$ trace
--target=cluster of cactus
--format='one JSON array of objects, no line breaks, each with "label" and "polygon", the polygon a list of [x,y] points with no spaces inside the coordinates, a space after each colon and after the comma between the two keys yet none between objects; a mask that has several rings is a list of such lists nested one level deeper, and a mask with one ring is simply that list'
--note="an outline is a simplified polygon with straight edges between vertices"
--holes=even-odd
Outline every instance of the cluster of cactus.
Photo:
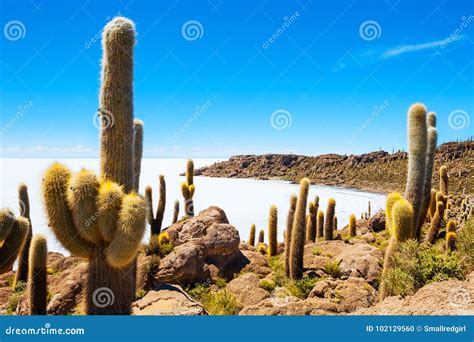
[{"label": "cluster of cactus", "polygon": [[[331,198],[328,200],[328,204],[326,210],[324,229],[324,239],[327,240],[333,240],[334,236],[335,210],[336,203],[335,199]],[[337,218],[336,220],[336,225],[337,223]]]},{"label": "cluster of cactus", "polygon": [[181,188],[184,199],[184,205],[185,217],[194,217],[194,207],[193,198],[195,190],[195,186],[193,181],[194,179],[194,164],[192,160],[188,160],[186,166],[186,181],[181,184]]},{"label": "cluster of cactus", "polygon": [[303,178],[300,183],[300,189],[296,204],[296,206],[293,223],[291,231],[291,243],[289,253],[290,257],[289,264],[289,270],[290,278],[294,280],[301,279],[303,272],[303,261],[305,237],[305,217],[308,193],[310,182],[308,178]]},{"label": "cluster of cactus", "polygon": [[[440,229],[444,226],[446,221],[448,208],[449,208],[448,195],[447,188],[448,190],[448,181],[447,168],[443,164],[439,171],[440,180],[439,185],[440,189],[439,193],[432,189],[430,198],[434,202],[429,204],[430,218],[430,228],[428,233],[426,237],[426,241],[431,244],[435,242],[438,236]],[[436,208],[432,215],[432,207]]]},{"label": "cluster of cactus", "polygon": [[292,230],[294,218],[296,207],[297,199],[296,195],[292,194],[290,198],[290,206],[288,211],[287,218],[285,234],[285,272],[288,277],[290,276],[290,248],[291,244]]},{"label": "cluster of cactus", "polygon": [[150,185],[145,188],[145,197],[147,204],[147,220],[150,226],[151,236],[160,234],[162,228],[162,224],[166,205],[166,183],[163,175],[159,175],[159,191],[160,189],[158,205],[155,216],[154,216],[152,193],[152,189]]},{"label": "cluster of cactus", "polygon": [[277,208],[274,204],[270,208],[269,212],[268,233],[268,255],[271,256],[275,256],[277,253],[277,221],[278,219]]},{"label": "cluster of cactus", "polygon": [[29,309],[30,315],[46,315],[47,305],[47,259],[48,255],[47,242],[46,238],[42,235],[38,234],[32,238],[29,254],[28,286],[29,296]]},{"label": "cluster of cactus", "polygon": [[14,263],[18,256],[24,244],[30,228],[29,222],[27,218],[21,216],[15,217],[14,213],[8,209],[2,209],[0,212],[0,274],[2,274],[11,271]]},{"label": "cluster of cactus", "polygon": [[[54,164],[45,172],[42,188],[49,225],[56,237],[71,254],[88,259],[88,268],[85,298],[85,310],[87,314],[130,314],[131,304],[135,297],[135,287],[136,255],[145,230],[147,209],[145,200],[133,191],[138,188],[137,180],[142,147],[135,144],[141,144],[143,135],[139,128],[141,124],[133,120],[133,49],[135,42],[135,25],[128,19],[117,17],[107,24],[103,32],[102,80],[99,109],[101,117],[100,180],[91,172],[83,170],[73,175],[64,165]],[[114,294],[110,305],[96,305],[96,290],[107,288]],[[140,155],[135,155],[134,151],[138,151]]]}]

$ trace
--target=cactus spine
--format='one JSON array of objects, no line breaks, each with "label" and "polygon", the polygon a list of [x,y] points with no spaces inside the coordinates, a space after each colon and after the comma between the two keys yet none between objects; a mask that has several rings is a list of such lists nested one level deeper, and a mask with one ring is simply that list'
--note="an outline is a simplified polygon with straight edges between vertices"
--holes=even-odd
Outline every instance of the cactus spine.
[{"label": "cactus spine", "polygon": [[252,224],[250,228],[249,238],[248,243],[250,246],[255,246],[255,240],[256,228],[255,224]]},{"label": "cactus spine", "polygon": [[179,213],[179,201],[177,200],[175,200],[174,205],[174,209],[173,213],[172,224],[176,223],[178,221]]},{"label": "cactus spine", "polygon": [[321,210],[318,211],[317,220],[317,239],[323,238],[324,236],[324,212]]},{"label": "cactus spine", "polygon": [[389,243],[385,251],[384,261],[381,278],[382,279],[379,292],[380,300],[382,300],[387,296],[388,292],[386,285],[385,279],[388,271],[391,267],[392,262],[391,260],[397,249],[399,243],[407,240],[413,237],[415,232],[414,219],[414,211],[412,205],[406,200],[402,198],[394,204],[391,212],[391,216],[386,218],[386,219],[391,221],[390,226],[393,233],[391,236]]},{"label": "cactus spine", "polygon": [[264,230],[261,229],[259,232],[258,241],[259,244],[264,243]]},{"label": "cactus spine", "polygon": [[19,209],[20,215],[26,218],[29,223],[29,227],[27,235],[23,246],[19,255],[18,262],[18,268],[15,277],[13,287],[15,289],[20,282],[26,283],[28,278],[28,269],[29,253],[30,245],[32,237],[32,228],[30,216],[30,207],[28,191],[26,184],[20,184],[18,191],[19,195]]},{"label": "cactus spine", "polygon": [[186,182],[183,182],[181,186],[182,194],[184,198],[184,203],[185,217],[194,217],[194,209],[193,198],[195,187],[193,182],[194,170],[194,164],[192,160],[188,160],[186,166]]},{"label": "cactus spine", "polygon": [[439,184],[440,192],[445,196],[449,195],[448,194],[448,178],[447,167],[444,165],[440,167],[439,172]]},{"label": "cactus spine", "polygon": [[[56,237],[71,254],[88,259],[88,273],[85,291],[85,310],[88,315],[103,314],[129,314],[135,295],[135,259],[146,226],[146,204],[143,198],[133,192],[135,186],[134,167],[138,161],[134,156],[133,97],[132,81],[133,75],[133,48],[135,41],[135,33],[134,24],[128,19],[117,17],[107,24],[103,32],[102,84],[100,94],[101,138],[100,157],[100,177],[96,177],[85,169],[74,176],[66,167],[55,163],[45,172],[42,187],[49,225]],[[109,306],[96,305],[97,292],[106,287],[113,295],[113,299]]]},{"label": "cactus spine", "polygon": [[28,288],[29,286],[30,315],[46,315],[47,299],[47,256],[48,258],[47,241],[43,235],[35,235],[31,242],[29,257]]},{"label": "cactus spine", "polygon": [[270,207],[269,214],[268,233],[269,237],[268,248],[268,255],[271,256],[275,256],[277,253],[277,218],[278,220],[277,212],[277,208],[274,204]]},{"label": "cactus spine", "polygon": [[143,121],[138,119],[134,119],[133,123],[134,133],[134,140],[133,163],[134,185],[133,190],[138,193],[139,191],[139,185],[141,170],[141,166],[143,151]]},{"label": "cactus spine", "polygon": [[292,232],[290,252],[290,277],[293,281],[301,278],[303,273],[303,260],[305,236],[305,217],[307,200],[310,182],[308,178],[303,178],[300,183],[300,191],[297,200],[293,225],[291,233]]},{"label": "cactus spine", "polygon": [[290,251],[291,243],[292,229],[297,199],[296,195],[292,194],[290,198],[290,206],[288,211],[287,218],[285,236],[285,272],[287,277],[291,276],[290,275]]},{"label": "cactus spine", "polygon": [[354,214],[351,214],[349,217],[349,222],[348,226],[349,234],[350,237],[355,237],[356,235],[356,218]]},{"label": "cactus spine", "polygon": [[327,205],[325,222],[324,229],[324,236],[325,240],[333,240],[334,222],[335,207],[336,203],[335,199],[331,198],[328,201],[328,205]]},{"label": "cactus spine", "polygon": [[0,212],[0,274],[10,271],[24,243],[29,230],[29,221],[25,218],[20,216],[15,218],[14,214],[8,209],[2,209]]},{"label": "cactus spine", "polygon": [[160,234],[162,228],[162,224],[166,205],[166,184],[165,179],[163,175],[159,175],[159,189],[160,191],[158,205],[155,216],[153,213],[153,208],[152,189],[149,185],[145,189],[145,197],[147,204],[147,220],[150,226],[151,230],[151,236]]}]

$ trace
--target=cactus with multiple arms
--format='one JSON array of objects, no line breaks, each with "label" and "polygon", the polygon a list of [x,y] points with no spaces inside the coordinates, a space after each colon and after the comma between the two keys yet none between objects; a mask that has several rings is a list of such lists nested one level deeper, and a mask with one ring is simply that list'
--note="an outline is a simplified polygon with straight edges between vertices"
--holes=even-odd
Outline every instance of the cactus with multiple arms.
[{"label": "cactus with multiple arms", "polygon": [[334,223],[335,207],[336,203],[335,199],[331,198],[328,201],[328,205],[327,205],[325,222],[324,229],[324,236],[325,240],[333,240]]},{"label": "cactus with multiple arms", "polygon": [[28,288],[29,286],[30,315],[46,315],[47,299],[47,256],[48,258],[47,241],[43,235],[35,235],[31,242],[29,257]]},{"label": "cactus with multiple arms", "polygon": [[290,276],[293,281],[301,278],[303,273],[303,260],[305,236],[305,217],[307,200],[310,182],[306,177],[300,181],[300,191],[297,200],[294,219],[293,222],[290,252]]},{"label": "cactus with multiple arms", "polygon": [[28,189],[25,184],[20,184],[18,189],[19,199],[19,203],[20,215],[27,219],[29,223],[29,227],[27,235],[25,241],[18,258],[18,266],[14,281],[13,288],[15,288],[21,283],[26,283],[28,279],[28,268],[30,243],[32,238],[32,228],[30,216],[30,205],[29,200]]},{"label": "cactus with multiple arms", "polygon": [[21,216],[15,218],[15,215],[8,209],[2,209],[0,212],[0,274],[5,273],[11,270],[14,263],[23,246],[29,230],[29,221],[25,218]]},{"label": "cactus with multiple arms", "polygon": [[158,205],[155,216],[153,212],[152,188],[148,185],[145,189],[145,196],[147,204],[147,220],[150,226],[151,230],[151,236],[160,234],[162,228],[162,224],[166,205],[166,185],[165,180],[163,175],[159,175],[159,187],[160,191]]},{"label": "cactus with multiple arms", "polygon": [[192,160],[188,160],[186,166],[186,182],[183,182],[181,185],[182,194],[184,198],[184,203],[185,217],[194,217],[194,207],[193,198],[195,187],[193,180],[194,174],[194,164]]}]

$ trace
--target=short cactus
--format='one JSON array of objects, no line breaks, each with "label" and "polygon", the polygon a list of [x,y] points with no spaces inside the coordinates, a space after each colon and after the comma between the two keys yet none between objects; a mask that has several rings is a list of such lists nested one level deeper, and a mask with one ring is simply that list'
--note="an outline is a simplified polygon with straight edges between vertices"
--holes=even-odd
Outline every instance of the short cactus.
[{"label": "short cactus", "polygon": [[428,137],[427,128],[427,111],[424,105],[418,103],[411,106],[408,112],[408,172],[404,198],[411,203],[415,214],[414,221],[416,225],[421,215],[421,210],[423,201],[426,170]]},{"label": "short cactus", "polygon": [[457,235],[455,232],[448,232],[446,235],[446,251],[451,252],[455,250],[456,249]]},{"label": "short cactus", "polygon": [[437,209],[435,214],[431,222],[431,224],[429,232],[427,236],[426,237],[426,241],[431,244],[433,244],[436,240],[438,236],[441,226],[443,220],[445,207],[443,202],[439,201],[437,204]]},{"label": "short cactus", "polygon": [[14,263],[23,246],[29,230],[29,221],[25,218],[21,216],[15,217],[13,213],[8,209],[2,209],[0,212],[0,275],[11,270]]},{"label": "short cactus", "polygon": [[323,238],[324,236],[324,212],[321,210],[318,211],[317,220],[317,239]]},{"label": "short cactus", "polygon": [[316,206],[314,202],[309,202],[308,207],[308,220],[306,230],[306,241],[310,243],[315,242],[317,231],[316,233],[317,215]]},{"label": "short cactus", "polygon": [[328,206],[327,204],[325,219],[324,232],[324,236],[325,240],[333,240],[334,222],[335,209],[336,203],[335,199],[331,198],[328,201]]},{"label": "short cactus", "polygon": [[46,238],[42,235],[35,235],[32,240],[30,249],[29,258],[28,287],[29,293],[29,299],[30,305],[29,309],[30,315],[46,315],[47,301],[47,259],[48,255],[47,242]]},{"label": "short cactus", "polygon": [[151,235],[155,235],[160,234],[162,228],[162,224],[166,205],[166,183],[163,175],[159,175],[159,187],[160,191],[158,205],[155,216],[153,213],[153,208],[152,189],[149,185],[145,189],[145,197],[147,204],[147,220],[150,226],[151,231]]},{"label": "short cactus", "polygon": [[333,231],[337,231],[338,227],[338,220],[336,215],[335,214],[333,221]]},{"label": "short cactus", "polygon": [[454,220],[449,220],[446,226],[446,232],[448,233],[452,232],[455,233],[457,229],[457,222]]},{"label": "short cactus", "polygon": [[188,160],[186,166],[186,182],[183,182],[181,185],[182,194],[184,198],[184,205],[185,217],[190,217],[194,216],[194,207],[193,198],[195,187],[193,180],[194,172],[194,164],[192,160]]},{"label": "short cactus", "polygon": [[274,204],[270,208],[269,212],[268,233],[269,238],[267,239],[269,240],[268,245],[268,255],[271,256],[275,256],[277,253],[277,218],[278,220],[277,213],[277,208]]},{"label": "short cactus", "polygon": [[348,232],[349,230],[349,237],[355,237],[356,235],[356,216],[353,214],[352,213],[349,217]]},{"label": "short cactus", "polygon": [[263,243],[259,243],[257,246],[257,252],[258,252],[262,255],[267,255],[268,251],[268,250],[267,246]]},{"label": "short cactus", "polygon": [[175,200],[174,205],[173,216],[172,220],[172,224],[176,223],[178,221],[179,213],[179,201],[177,200]]},{"label": "short cactus", "polygon": [[258,239],[258,240],[259,245],[260,243],[264,243],[264,231],[262,228],[259,232]]},{"label": "short cactus", "polygon": [[255,224],[252,224],[250,228],[249,238],[248,243],[250,246],[255,246],[255,242],[256,228]]},{"label": "short cactus", "polygon": [[296,204],[295,215],[291,235],[292,233],[290,251],[290,278],[294,280],[301,279],[303,272],[303,260],[305,236],[305,217],[308,193],[310,182],[308,178],[303,178],[300,183],[300,189]]},{"label": "short cactus", "polygon": [[290,275],[290,251],[291,243],[292,229],[297,199],[296,195],[292,194],[290,198],[290,206],[288,211],[287,218],[285,234],[285,272],[287,277],[291,276]]},{"label": "short cactus", "polygon": [[143,121],[138,119],[134,119],[133,123],[134,131],[134,140],[133,165],[134,183],[133,190],[138,193],[139,191],[139,185],[141,170],[141,166],[143,151]]},{"label": "short cactus", "polygon": [[395,203],[402,199],[402,196],[397,192],[392,192],[387,195],[386,204],[386,230],[388,230],[391,236],[392,235],[393,235],[391,224],[392,210]]},{"label": "short cactus", "polygon": [[30,205],[29,200],[28,189],[25,184],[20,184],[18,189],[19,199],[19,207],[20,215],[26,218],[29,222],[29,227],[27,236],[26,236],[24,244],[20,252],[18,259],[18,267],[16,272],[14,281],[13,288],[15,288],[21,283],[26,283],[28,278],[28,271],[29,253],[30,245],[32,237],[32,228],[30,214]]},{"label": "short cactus", "polygon": [[444,165],[440,167],[439,172],[439,188],[441,193],[445,196],[449,195],[448,194],[448,178],[447,167]]}]

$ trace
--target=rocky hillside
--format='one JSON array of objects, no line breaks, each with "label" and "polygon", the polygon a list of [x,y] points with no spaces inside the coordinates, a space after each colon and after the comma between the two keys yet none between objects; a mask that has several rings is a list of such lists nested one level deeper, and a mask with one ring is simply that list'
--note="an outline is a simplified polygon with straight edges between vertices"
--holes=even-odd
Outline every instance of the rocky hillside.
[{"label": "rocky hillside", "polygon": [[[378,192],[403,191],[406,179],[407,152],[390,153],[383,151],[378,151],[360,155],[349,155],[327,154],[313,157],[296,155],[269,154],[265,155],[240,155],[231,157],[228,161],[221,162],[196,170],[196,175],[201,175],[215,177],[273,179],[280,179],[292,181],[298,181],[304,177],[309,177],[314,184],[338,186]],[[451,142],[440,145],[437,152],[435,163],[436,170],[443,164],[447,165],[450,178],[450,192],[470,194],[474,192],[474,141],[466,141],[464,142]],[[434,171],[433,184],[437,188],[438,180],[438,174]]]}]

